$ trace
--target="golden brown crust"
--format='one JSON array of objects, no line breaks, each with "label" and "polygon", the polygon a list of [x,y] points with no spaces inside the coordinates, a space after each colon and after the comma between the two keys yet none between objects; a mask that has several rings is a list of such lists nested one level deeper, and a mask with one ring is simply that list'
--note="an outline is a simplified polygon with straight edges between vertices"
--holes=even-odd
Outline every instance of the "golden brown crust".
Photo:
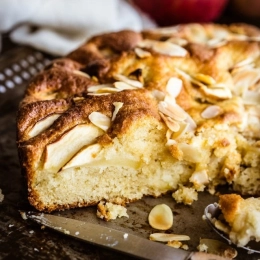
[{"label": "golden brown crust", "polygon": [[73,71],[69,71],[65,69],[57,68],[54,67],[44,71],[37,75],[34,79],[29,85],[27,89],[25,99],[28,95],[30,97],[34,96],[36,102],[37,100],[52,99],[61,99],[71,97],[75,95],[79,96],[86,92],[88,87],[96,84],[96,82],[84,76],[73,73]]},{"label": "golden brown crust", "polygon": [[239,210],[241,201],[243,201],[242,197],[240,195],[234,194],[226,194],[224,195],[220,195],[219,200],[219,204],[222,212],[226,221],[231,224],[234,220],[235,216]]},{"label": "golden brown crust", "polygon": [[126,30],[115,33],[109,33],[98,36],[92,38],[84,45],[79,48],[68,55],[68,58],[83,64],[87,65],[92,62],[96,60],[102,60],[107,58],[112,57],[119,53],[133,49],[142,38],[141,34],[129,30]]},{"label": "golden brown crust", "polygon": [[[139,117],[150,115],[160,121],[160,117],[155,105],[155,101],[148,91],[141,89],[143,90],[127,91],[119,92],[119,93],[106,96],[88,96],[82,99],[81,101],[70,106],[69,110],[64,110],[67,112],[62,114],[52,126],[52,129],[48,129],[37,136],[25,142],[20,141],[22,146],[27,145],[29,146],[40,143],[42,147],[49,143],[53,142],[63,134],[77,125],[87,123],[89,122],[89,115],[93,112],[99,112],[111,117],[114,109],[113,102],[122,102],[124,105],[118,114],[114,123],[107,133],[112,138],[115,136],[124,134],[131,124],[134,121]],[[50,101],[40,102],[30,104],[21,110],[21,114],[18,122],[22,127],[26,127],[25,124],[27,125],[31,124],[30,120],[40,120],[40,118],[46,116],[51,109],[51,114],[55,112],[58,113],[55,106],[60,109],[62,109],[62,103],[67,104],[65,100],[58,100],[56,104]],[[27,113],[32,107],[32,115]],[[23,121],[23,117],[27,117],[27,120]],[[37,113],[37,119],[33,117]],[[42,117],[38,112],[43,113]],[[46,108],[47,111],[42,110]],[[65,108],[69,108],[66,105]]]},{"label": "golden brown crust", "polygon": [[71,103],[70,101],[63,99],[59,99],[55,100],[50,100],[27,103],[29,104],[22,106],[21,107],[18,112],[17,117],[17,130],[18,138],[21,142],[25,140],[29,130],[39,121],[52,114],[57,113],[59,114],[64,112],[70,107]]}]

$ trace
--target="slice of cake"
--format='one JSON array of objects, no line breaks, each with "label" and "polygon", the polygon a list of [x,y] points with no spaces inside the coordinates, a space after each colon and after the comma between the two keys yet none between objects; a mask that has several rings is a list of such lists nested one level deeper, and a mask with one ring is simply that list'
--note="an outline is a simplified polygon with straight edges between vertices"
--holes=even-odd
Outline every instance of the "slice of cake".
[{"label": "slice of cake", "polygon": [[230,229],[229,234],[231,241],[239,246],[243,246],[247,245],[250,240],[256,240],[256,242],[260,242],[260,226],[259,222],[260,216],[260,198],[251,197],[247,199],[243,199],[240,195],[234,194],[227,194],[220,196],[219,204],[224,218],[229,225]]},{"label": "slice of cake", "polygon": [[30,203],[39,210],[50,211],[97,204],[101,201],[122,205],[141,198],[146,195],[158,196],[170,191],[178,202],[190,204],[197,199],[197,192],[207,189],[213,194],[217,185],[229,184],[238,192],[245,194],[259,195],[260,187],[260,86],[259,82],[260,78],[260,32],[257,28],[245,25],[188,24],[142,32],[124,31],[97,36],[64,58],[56,60],[32,80],[27,89],[18,111],[17,124],[18,148],[22,169],[27,179]]}]

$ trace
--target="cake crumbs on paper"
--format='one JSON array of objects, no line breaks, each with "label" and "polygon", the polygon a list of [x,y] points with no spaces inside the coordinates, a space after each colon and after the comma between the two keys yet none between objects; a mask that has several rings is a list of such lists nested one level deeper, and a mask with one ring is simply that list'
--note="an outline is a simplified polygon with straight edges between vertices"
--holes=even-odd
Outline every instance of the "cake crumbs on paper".
[{"label": "cake crumbs on paper", "polygon": [[0,203],[3,202],[4,198],[4,196],[1,189],[0,190]]}]

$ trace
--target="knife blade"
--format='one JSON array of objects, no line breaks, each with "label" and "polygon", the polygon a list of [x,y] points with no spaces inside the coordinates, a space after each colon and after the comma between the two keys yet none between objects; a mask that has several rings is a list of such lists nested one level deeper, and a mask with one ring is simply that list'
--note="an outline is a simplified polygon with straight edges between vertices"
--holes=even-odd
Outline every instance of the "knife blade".
[{"label": "knife blade", "polygon": [[149,239],[145,239],[136,235],[110,228],[100,225],[55,215],[29,211],[27,212],[20,212],[24,219],[30,219],[40,224],[55,230],[59,232],[90,243],[96,245],[107,248],[140,258],[140,259],[159,260],[168,260],[172,259],[185,260],[221,260],[228,259],[219,256],[200,252],[190,252],[180,249],[173,248],[157,242],[151,241]]}]

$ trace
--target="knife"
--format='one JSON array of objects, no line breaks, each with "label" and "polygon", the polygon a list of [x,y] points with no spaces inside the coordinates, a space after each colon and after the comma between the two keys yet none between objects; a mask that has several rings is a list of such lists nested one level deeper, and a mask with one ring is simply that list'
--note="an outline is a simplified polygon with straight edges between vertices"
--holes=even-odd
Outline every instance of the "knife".
[{"label": "knife", "polygon": [[40,224],[65,234],[92,244],[104,247],[142,259],[157,260],[168,260],[172,259],[185,260],[219,260],[230,259],[215,255],[199,252],[191,252],[180,249],[173,248],[160,243],[156,242],[125,232],[95,224],[59,216],[31,211],[25,212],[20,211],[21,214],[24,219],[30,219]]}]

